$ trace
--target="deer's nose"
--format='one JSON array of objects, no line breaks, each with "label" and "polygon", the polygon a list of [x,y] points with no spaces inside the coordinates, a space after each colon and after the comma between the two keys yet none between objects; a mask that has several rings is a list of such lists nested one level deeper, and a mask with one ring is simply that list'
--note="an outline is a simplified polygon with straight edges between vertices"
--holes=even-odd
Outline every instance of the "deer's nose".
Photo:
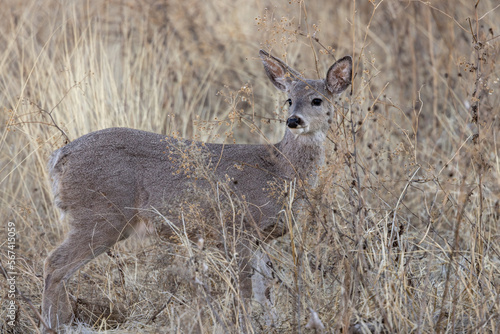
[{"label": "deer's nose", "polygon": [[298,117],[294,116],[287,119],[287,126],[290,128],[296,128],[302,124],[302,120]]}]

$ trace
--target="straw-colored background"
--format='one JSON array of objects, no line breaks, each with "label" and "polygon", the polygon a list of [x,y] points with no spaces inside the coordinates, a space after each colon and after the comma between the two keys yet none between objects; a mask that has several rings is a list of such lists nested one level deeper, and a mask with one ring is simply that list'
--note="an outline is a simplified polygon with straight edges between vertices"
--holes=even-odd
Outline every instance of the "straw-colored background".
[{"label": "straw-colored background", "polygon": [[[68,229],[53,206],[46,166],[49,153],[64,144],[63,130],[71,140],[89,132],[108,127],[122,126],[214,142],[254,143],[279,140],[283,134],[285,113],[281,109],[286,98],[272,87],[257,56],[261,47],[281,58],[308,77],[320,78],[336,58],[352,54],[356,71],[351,92],[344,93],[329,138],[329,166],[322,177],[314,215],[298,219],[295,238],[285,237],[270,246],[280,278],[275,285],[280,323],[274,329],[264,329],[255,307],[254,331],[313,333],[306,325],[314,309],[328,333],[385,329],[388,333],[495,333],[500,328],[500,230],[500,166],[499,155],[500,67],[500,8],[496,0],[467,1],[279,1],[242,0],[180,1],[20,1],[1,0],[0,19],[0,214],[1,220],[0,259],[4,268],[8,262],[7,222],[16,224],[16,283],[20,293],[15,298],[19,309],[14,328],[7,323],[7,283],[0,276],[0,333],[35,333],[38,320],[27,299],[36,310],[41,304],[43,262],[49,252],[57,246]],[[232,322],[230,279],[222,269],[228,264],[215,248],[197,252],[196,261],[209,264],[205,282],[211,287],[210,302],[200,296],[199,287],[189,281],[197,269],[185,247],[160,244],[153,238],[136,238],[114,247],[112,256],[104,255],[85,267],[70,280],[71,293],[82,300],[79,309],[113,309],[112,315],[93,318],[81,310],[79,331],[91,331],[163,333],[218,333]]]}]

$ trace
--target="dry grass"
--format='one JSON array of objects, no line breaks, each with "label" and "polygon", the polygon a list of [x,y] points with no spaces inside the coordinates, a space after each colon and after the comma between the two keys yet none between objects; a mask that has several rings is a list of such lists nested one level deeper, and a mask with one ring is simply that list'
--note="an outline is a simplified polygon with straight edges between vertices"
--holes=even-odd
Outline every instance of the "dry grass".
[{"label": "dry grass", "polygon": [[[1,278],[0,333],[36,333],[42,289],[43,260],[68,231],[52,204],[46,164],[49,153],[64,144],[63,130],[71,140],[88,132],[112,126],[123,126],[215,142],[257,142],[280,140],[283,129],[282,97],[269,85],[256,52],[264,47],[310,76],[323,74],[335,57],[352,54],[355,60],[355,77],[351,93],[344,94],[330,135],[329,162],[322,172],[320,185],[303,217],[291,217],[296,229],[269,246],[277,278],[275,286],[280,325],[270,330],[261,327],[256,306],[253,319],[255,331],[311,333],[323,330],[311,328],[311,310],[316,312],[327,332],[448,333],[497,333],[500,326],[500,156],[499,142],[500,70],[497,65],[500,51],[500,9],[496,0],[469,1],[337,1],[284,2],[278,6],[264,1],[132,1],[75,2],[2,0],[0,18],[0,213],[3,223],[0,257],[3,267],[8,267],[7,221],[16,223],[16,318],[14,326],[8,324],[8,284]],[[178,245],[166,244],[154,237],[128,240],[83,268],[70,282],[70,290],[80,300],[78,317],[87,324],[71,330],[78,333],[105,330],[111,333],[217,333],[231,330],[234,266],[231,257],[212,246],[201,250],[185,241]]]}]

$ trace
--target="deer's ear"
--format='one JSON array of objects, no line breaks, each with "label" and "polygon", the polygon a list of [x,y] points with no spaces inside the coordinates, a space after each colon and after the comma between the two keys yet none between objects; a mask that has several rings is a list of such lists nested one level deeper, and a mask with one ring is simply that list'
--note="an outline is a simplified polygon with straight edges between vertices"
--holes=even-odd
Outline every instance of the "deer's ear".
[{"label": "deer's ear", "polygon": [[351,83],[352,77],[352,59],[350,56],[346,56],[334,63],[330,68],[327,73],[326,80],[326,85],[328,90],[333,94],[339,94],[345,90]]},{"label": "deer's ear", "polygon": [[260,50],[259,54],[264,66],[267,75],[275,87],[283,91],[287,91],[290,84],[294,81],[301,76],[300,73],[291,68],[279,59],[272,56],[264,50]]}]

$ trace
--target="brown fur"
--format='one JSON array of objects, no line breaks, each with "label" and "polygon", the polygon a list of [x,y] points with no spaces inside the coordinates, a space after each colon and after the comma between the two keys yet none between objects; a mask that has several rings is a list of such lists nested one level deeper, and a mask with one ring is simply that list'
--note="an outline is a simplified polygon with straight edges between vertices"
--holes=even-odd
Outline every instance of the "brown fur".
[{"label": "brown fur", "polygon": [[[64,284],[76,270],[134,232],[141,222],[157,221],[159,212],[175,225],[179,224],[179,212],[186,201],[198,191],[211,191],[214,183],[223,182],[229,186],[232,194],[242,205],[244,230],[258,238],[271,239],[286,233],[286,228],[280,217],[284,199],[268,190],[273,183],[278,184],[295,178],[313,183],[317,168],[323,163],[325,153],[323,145],[334,111],[330,100],[350,85],[352,64],[349,56],[341,59],[330,68],[325,80],[305,80],[281,61],[262,51],[260,55],[269,78],[277,88],[287,92],[291,100],[288,127],[282,141],[274,145],[226,145],[181,141],[157,134],[126,128],[111,128],[87,134],[54,152],[49,164],[56,204],[69,220],[71,229],[65,240],[47,259],[45,265],[45,284],[42,309],[43,316],[53,328],[71,322],[72,310]],[[243,296],[250,299],[252,294],[248,253],[241,263]],[[212,209],[209,203],[200,200],[199,207],[210,217]],[[161,233],[172,237],[172,226],[161,226]],[[314,99],[322,99],[321,105],[314,105]],[[197,225],[191,228],[196,233]]]}]

